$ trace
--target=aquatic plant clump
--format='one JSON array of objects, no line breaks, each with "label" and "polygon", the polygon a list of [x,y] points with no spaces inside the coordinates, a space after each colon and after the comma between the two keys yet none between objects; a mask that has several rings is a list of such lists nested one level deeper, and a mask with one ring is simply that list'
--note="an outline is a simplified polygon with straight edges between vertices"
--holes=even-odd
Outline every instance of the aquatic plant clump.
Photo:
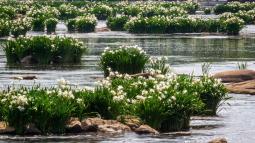
[{"label": "aquatic plant clump", "polygon": [[58,22],[58,19],[54,18],[50,18],[46,20],[45,23],[47,31],[48,32],[55,32],[56,26]]},{"label": "aquatic plant clump", "polygon": [[28,30],[29,31],[31,28],[31,19],[26,17],[27,18],[21,18],[14,20],[11,24],[11,34],[15,37],[19,37],[17,36],[21,35],[25,36]]},{"label": "aquatic plant clump", "polygon": [[83,54],[85,50],[83,47],[83,43],[75,39],[66,37],[55,37],[41,36],[38,36],[34,37],[19,37],[16,39],[11,39],[7,41],[4,50],[7,58],[7,62],[10,64],[15,64],[24,63],[22,62],[29,64],[47,64],[70,63],[76,63],[80,62],[82,54]]},{"label": "aquatic plant clump", "polygon": [[222,22],[222,23],[221,27],[223,31],[230,35],[238,35],[240,30],[244,27],[244,21],[241,19],[237,17],[232,17],[230,18],[229,18]]},{"label": "aquatic plant clump", "polygon": [[212,109],[210,105],[217,105],[216,111],[221,106],[220,101],[225,101],[227,96],[221,96],[226,94],[223,86],[210,77],[203,76],[201,79],[194,80],[192,76],[178,75],[170,72],[163,74],[158,70],[151,69],[148,76],[139,75],[135,76],[127,74],[120,74],[117,72],[110,72],[110,76],[98,82],[96,87],[93,89],[71,87],[68,81],[62,79],[58,80],[58,86],[50,88],[40,88],[38,85],[31,88],[22,87],[18,88],[11,87],[6,90],[0,92],[0,115],[1,120],[5,121],[10,125],[14,127],[17,134],[24,134],[26,125],[32,123],[44,134],[51,133],[63,133],[66,131],[65,126],[66,121],[72,117],[77,117],[81,120],[92,114],[99,116],[105,119],[115,119],[120,115],[131,115],[139,117],[147,124],[162,132],[177,131],[189,129],[190,116],[196,113],[200,113],[205,109]]},{"label": "aquatic plant clump", "polygon": [[2,19],[0,19],[0,37],[9,36],[10,30],[10,21]]},{"label": "aquatic plant clump", "polygon": [[225,12],[238,13],[236,12],[243,11],[247,11],[251,10],[255,8],[255,3],[253,2],[247,2],[243,3],[239,2],[229,2],[229,3],[217,5],[214,9],[214,12],[217,14],[221,14]]},{"label": "aquatic plant clump", "polygon": [[116,49],[114,49],[106,48],[102,54],[100,60],[100,66],[103,71],[105,76],[108,76],[110,71],[116,71],[120,73],[124,73],[131,74],[141,73],[144,69],[145,68],[145,64],[148,62],[149,58],[143,49],[137,46],[124,46]]},{"label": "aquatic plant clump", "polygon": [[227,91],[225,87],[220,81],[220,80],[207,76],[203,76],[200,80],[196,81],[197,83],[198,91],[197,91],[205,106],[204,111],[203,109],[202,114],[211,115],[216,115],[217,112],[219,108],[224,102],[230,98],[227,94]]},{"label": "aquatic plant clump", "polygon": [[83,16],[76,18],[76,20],[75,24],[78,32],[91,32],[95,31],[95,27],[97,23],[97,20],[95,16],[93,15],[85,15],[87,16]]},{"label": "aquatic plant clump", "polygon": [[74,19],[71,19],[67,21],[67,27],[69,32],[73,32],[77,31],[81,33],[91,32],[95,31],[96,23],[97,25],[97,17],[96,19],[95,15],[88,14],[88,15],[78,17]]},{"label": "aquatic plant clump", "polygon": [[131,76],[127,74],[120,74],[115,72],[111,72],[109,77],[100,82],[102,86],[108,88],[113,95],[113,99],[116,101],[123,102],[130,107],[125,107],[130,110],[125,110],[126,114],[135,115],[139,117],[147,124],[160,131],[164,132],[173,131],[177,131],[189,129],[189,125],[190,117],[193,113],[202,110],[203,104],[198,95],[192,90],[193,86],[185,86],[183,82],[179,82],[179,77],[171,73],[165,75],[156,72],[158,71],[151,70],[151,76],[147,77],[139,76]]},{"label": "aquatic plant clump", "polygon": [[121,16],[112,17],[112,16],[107,19],[107,27],[108,27],[113,31],[125,31],[124,26],[129,19],[129,16],[123,15],[119,15]]},{"label": "aquatic plant clump", "polygon": [[80,15],[81,13],[77,7],[73,5],[69,4],[63,4],[59,6],[58,9],[60,13],[60,19],[62,19],[66,20],[74,18]]},{"label": "aquatic plant clump", "polygon": [[97,5],[90,10],[92,14],[94,14],[97,18],[99,20],[106,20],[111,14],[112,16],[113,10],[113,9],[107,5],[102,4],[98,4],[100,5]]}]

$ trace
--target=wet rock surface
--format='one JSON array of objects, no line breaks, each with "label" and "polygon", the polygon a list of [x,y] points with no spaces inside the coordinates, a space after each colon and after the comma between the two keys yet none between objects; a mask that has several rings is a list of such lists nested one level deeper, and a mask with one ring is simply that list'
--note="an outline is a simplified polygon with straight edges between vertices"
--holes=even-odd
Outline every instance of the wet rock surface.
[{"label": "wet rock surface", "polygon": [[68,122],[67,120],[66,129],[68,133],[77,133],[82,132],[82,128],[81,123],[78,118],[71,118]]},{"label": "wet rock surface", "polygon": [[142,121],[137,117],[128,115],[124,116],[121,116],[117,117],[117,119],[118,121],[123,123],[128,126],[133,130],[136,128],[140,127],[142,125]]},{"label": "wet rock surface", "polygon": [[215,78],[222,79],[220,80],[224,83],[235,83],[242,82],[250,80],[255,80],[255,71],[251,70],[233,70],[229,71],[227,71],[216,73],[214,76]]},{"label": "wet rock surface", "polygon": [[216,138],[212,140],[207,143],[227,143],[227,140],[224,138]]},{"label": "wet rock surface", "polygon": [[131,130],[128,126],[121,123],[115,120],[104,120],[100,118],[86,118],[88,119],[84,119],[81,123],[82,127],[83,130],[88,131],[94,131],[106,133],[120,133],[128,131],[132,131]]},{"label": "wet rock surface", "polygon": [[0,122],[0,134],[11,134],[15,132],[15,129],[13,127],[9,127],[6,123],[7,122]]},{"label": "wet rock surface", "polygon": [[255,95],[255,80],[250,80],[246,81],[237,83],[234,83],[226,85],[226,87],[229,91],[229,92],[233,93],[242,94],[248,94]]},{"label": "wet rock surface", "polygon": [[156,135],[160,133],[156,130],[147,125],[142,125],[139,127],[134,129],[134,132],[138,134],[155,134]]},{"label": "wet rock surface", "polygon": [[229,92],[239,94],[248,94],[255,95],[255,71],[251,70],[235,70],[231,71],[227,71],[218,73],[213,76],[216,78],[217,78],[221,79],[223,83],[227,83],[225,85]]}]

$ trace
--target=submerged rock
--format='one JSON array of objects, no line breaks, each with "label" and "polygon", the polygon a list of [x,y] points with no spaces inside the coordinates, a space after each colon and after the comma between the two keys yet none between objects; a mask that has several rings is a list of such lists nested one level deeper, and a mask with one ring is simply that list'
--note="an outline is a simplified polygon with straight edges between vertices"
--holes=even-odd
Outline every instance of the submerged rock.
[{"label": "submerged rock", "polygon": [[155,135],[160,133],[156,130],[147,125],[142,125],[139,127],[134,129],[134,132],[138,134],[155,134]]},{"label": "submerged rock", "polygon": [[26,56],[20,60],[20,63],[23,65],[29,65],[38,63],[38,62],[33,56],[29,55],[27,56]]},{"label": "submerged rock", "polygon": [[212,140],[207,143],[227,143],[227,140],[224,138],[216,138]]},{"label": "submerged rock", "polygon": [[83,131],[82,128],[82,126],[80,120],[77,118],[71,118],[71,119],[67,121],[66,128],[67,132],[70,133],[79,133]]},{"label": "submerged rock", "polygon": [[126,131],[130,131],[131,130],[128,126],[121,123],[115,120],[104,120],[100,118],[89,118],[85,119],[81,122],[82,128],[85,131],[94,131],[106,133],[121,133]]},{"label": "submerged rock", "polygon": [[105,32],[112,31],[108,28],[106,27],[102,27],[100,28],[96,28],[96,30],[94,31],[99,32]]},{"label": "submerged rock", "polygon": [[24,133],[24,134],[29,135],[37,135],[41,134],[41,131],[35,126],[36,125],[31,123],[27,125],[26,126]]},{"label": "submerged rock", "polygon": [[38,78],[35,76],[20,76],[18,77],[13,77],[10,79],[21,80],[33,80]]},{"label": "submerged rock", "polygon": [[251,70],[233,70],[231,71],[226,71],[218,73],[216,73],[213,77],[220,79],[224,83],[234,83],[243,82],[249,80],[255,80],[255,71]]},{"label": "submerged rock", "polygon": [[15,132],[15,129],[13,127],[9,127],[6,122],[0,122],[0,134],[11,134]]}]

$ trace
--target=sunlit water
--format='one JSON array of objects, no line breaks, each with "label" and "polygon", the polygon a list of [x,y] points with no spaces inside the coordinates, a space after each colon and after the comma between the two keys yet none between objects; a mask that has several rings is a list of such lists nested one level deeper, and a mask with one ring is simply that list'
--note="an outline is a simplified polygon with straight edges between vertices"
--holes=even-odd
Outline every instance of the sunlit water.
[{"label": "sunlit water", "polygon": [[[180,34],[174,35],[135,35],[122,32],[108,32],[81,34],[66,34],[65,27],[60,24],[58,34],[65,34],[82,40],[88,48],[88,53],[82,56],[82,62],[76,65],[48,66],[12,67],[7,65],[3,48],[0,48],[0,88],[5,88],[10,85],[15,84],[23,84],[29,86],[35,84],[39,84],[43,86],[55,86],[56,80],[62,77],[68,80],[73,84],[80,86],[94,86],[95,81],[103,77],[103,74],[98,65],[100,55],[105,47],[118,47],[122,45],[139,45],[149,54],[156,57],[161,56],[167,56],[174,72],[188,74],[201,75],[201,64],[205,62],[212,62],[211,74],[221,71],[237,69],[237,63],[247,61],[249,69],[255,69],[255,36],[250,35],[236,36],[208,35],[195,34],[191,35]],[[0,143],[25,141],[42,142],[116,142],[165,142],[190,143],[205,142],[215,137],[226,137],[230,142],[239,143],[254,143],[255,123],[251,120],[255,118],[255,110],[252,109],[255,105],[255,97],[247,95],[238,95],[230,94],[233,98],[228,101],[230,105],[224,105],[224,109],[219,112],[219,117],[210,117],[200,119],[194,118],[191,123],[192,127],[189,134],[182,136],[177,136],[174,134],[162,134],[158,136],[143,136],[130,133],[122,135],[111,135],[107,136],[91,134],[66,136],[36,136],[30,137],[8,136],[0,136]],[[34,81],[18,81],[10,78],[17,76],[25,76],[27,75],[34,75],[38,78]],[[29,35],[37,35],[43,33],[34,33],[30,32]]]}]

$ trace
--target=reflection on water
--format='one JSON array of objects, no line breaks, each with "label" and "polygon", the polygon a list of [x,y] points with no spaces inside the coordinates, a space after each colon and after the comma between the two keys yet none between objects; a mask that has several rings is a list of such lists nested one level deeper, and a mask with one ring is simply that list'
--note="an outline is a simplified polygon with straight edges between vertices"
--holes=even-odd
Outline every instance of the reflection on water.
[{"label": "reflection on water", "polygon": [[[144,48],[151,56],[165,56],[169,57],[169,62],[177,73],[192,73],[197,75],[201,74],[201,64],[204,62],[212,62],[212,73],[225,70],[237,69],[237,61],[247,61],[250,69],[255,69],[254,63],[255,59],[254,53],[255,51],[255,37],[233,37],[214,35],[212,36],[195,34],[190,36],[184,35],[135,35],[118,32],[107,32],[105,33],[73,34],[66,35],[76,37],[85,42],[85,44],[89,49],[87,55],[83,55],[81,64],[75,65],[63,65],[60,67],[44,67],[40,66],[24,67],[11,67],[6,64],[6,59],[4,53],[3,48],[0,48],[0,88],[13,84],[23,84],[27,85],[40,84],[43,86],[52,86],[56,84],[56,79],[63,77],[73,83],[81,86],[85,85],[92,86],[98,77],[104,77],[98,66],[99,56],[105,47],[117,47],[123,45],[138,45]],[[251,143],[254,141],[255,125],[251,120],[255,118],[255,110],[252,109],[255,105],[255,97],[246,95],[230,95],[234,97],[229,102],[231,106],[225,105],[223,110],[219,112],[220,117],[202,118],[194,117],[192,121],[192,128],[191,132],[184,135],[166,134],[162,134],[158,136],[142,136],[131,133],[108,137],[100,135],[90,135],[64,136],[53,136],[47,137],[41,136],[29,137],[5,136],[0,136],[0,143],[25,141],[42,142],[95,142],[159,142],[196,143],[200,142],[203,143],[215,137],[226,137],[230,142],[247,143]],[[35,81],[15,81],[9,78],[16,76],[21,76],[23,75],[36,75],[38,79]]]}]

